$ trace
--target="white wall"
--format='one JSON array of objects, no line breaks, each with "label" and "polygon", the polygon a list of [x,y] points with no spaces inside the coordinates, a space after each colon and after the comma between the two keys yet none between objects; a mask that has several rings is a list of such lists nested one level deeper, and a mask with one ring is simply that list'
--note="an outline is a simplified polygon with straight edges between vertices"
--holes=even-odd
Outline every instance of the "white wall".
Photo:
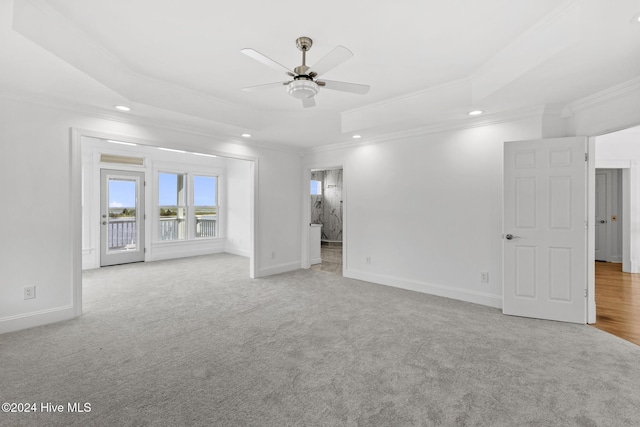
[{"label": "white wall", "polygon": [[[70,163],[70,129],[84,129],[123,137],[129,140],[154,141],[157,145],[223,154],[235,157],[256,159],[257,166],[256,277],[300,266],[300,174],[301,160],[297,153],[214,140],[205,136],[145,125],[135,124],[135,117],[127,118],[127,123],[84,115],[78,112],[0,98],[0,195],[9,213],[3,216],[11,220],[11,227],[5,227],[0,252],[0,333],[74,317],[73,294],[74,264],[72,229],[81,225],[71,223],[71,214],[76,208],[71,206]],[[23,286],[37,285],[36,299],[23,300]]]},{"label": "white wall", "polygon": [[[540,138],[542,126],[540,117],[513,122],[412,137],[336,150],[319,150],[305,157],[305,166],[312,167],[316,164],[344,164],[346,265],[344,271],[345,276],[500,307],[502,299],[501,262],[502,254],[502,198],[503,142]],[[490,283],[480,283],[480,272],[489,272]],[[370,256],[371,264],[365,263]]]},{"label": "white wall", "polygon": [[249,242],[250,236],[250,215],[251,199],[250,174],[251,164],[247,161],[231,159],[227,161],[226,178],[227,183],[226,212],[226,242],[225,251],[231,253],[244,256],[249,256],[250,246]]},{"label": "white wall", "polygon": [[[300,268],[301,264],[301,204],[302,198],[301,194],[303,182],[300,178],[301,158],[299,154],[290,153],[285,154],[274,151],[265,151],[261,156],[257,166],[260,182],[260,189],[256,213],[260,220],[257,236],[261,244],[255,252],[261,266],[259,276],[276,274]],[[286,229],[286,233],[281,231]]]}]

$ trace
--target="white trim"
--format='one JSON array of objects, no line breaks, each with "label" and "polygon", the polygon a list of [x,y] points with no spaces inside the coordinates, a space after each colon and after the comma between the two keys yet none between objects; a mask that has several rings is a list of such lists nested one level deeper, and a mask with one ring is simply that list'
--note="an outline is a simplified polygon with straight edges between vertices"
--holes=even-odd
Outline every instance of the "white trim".
[{"label": "white trim", "polygon": [[436,284],[423,282],[415,280],[385,275],[368,273],[351,269],[344,272],[344,277],[355,279],[408,290],[424,293],[487,306],[502,309],[502,295],[496,295]]},{"label": "white trim", "polygon": [[296,261],[296,262],[287,263],[269,267],[262,269],[260,269],[258,275],[255,277],[264,277],[296,270],[300,268],[300,263]]},{"label": "white trim", "polygon": [[250,225],[249,236],[250,268],[249,277],[253,279],[257,277],[258,272],[257,272],[260,259],[260,255],[257,249],[259,247],[260,231],[258,221],[259,217],[259,159],[257,158],[250,162],[250,198],[249,196],[250,204],[249,211],[250,215],[249,222]]},{"label": "white trim", "polygon": [[622,169],[631,168],[632,164],[631,165],[631,160],[597,160],[596,158],[595,165],[595,169]]},{"label": "white trim", "polygon": [[342,241],[343,275],[346,267],[348,240],[348,229],[347,218],[348,200],[347,189],[348,185],[347,172],[347,168],[344,162],[318,162],[303,164],[302,171],[302,178],[303,182],[302,189],[302,199],[301,232],[301,250],[300,267],[307,270],[313,264],[317,263],[318,259],[310,260],[310,229],[309,225],[311,221],[310,192],[309,184],[311,179],[311,172],[315,170],[342,170],[343,176],[342,199],[343,203],[342,208]]},{"label": "white trim", "polygon": [[345,142],[309,148],[303,152],[306,154],[316,153],[377,144],[392,143],[399,140],[443,132],[447,132],[501,124],[531,118],[541,118],[547,111],[545,105],[537,105],[539,106],[530,107],[499,113],[487,114],[473,118],[467,117],[460,119],[417,128],[412,128],[396,132],[392,132],[385,134],[381,134],[374,138],[362,140]]},{"label": "white trim", "polygon": [[45,310],[0,318],[0,334],[16,331],[72,319],[78,317],[74,305],[69,305]]},{"label": "white trim", "polygon": [[640,91],[640,77],[635,78],[595,93],[571,103],[566,106],[563,111],[562,116],[564,118],[572,117],[582,110],[588,109],[598,105],[608,103],[617,99],[626,97],[633,92]]},{"label": "white trim", "polygon": [[82,226],[82,153],[81,140],[82,136],[76,129],[70,128],[70,170],[69,174],[70,196],[70,209],[71,213],[69,216],[71,236],[71,256],[72,260],[71,267],[72,289],[72,309],[75,318],[82,315]]},{"label": "white trim", "polygon": [[[165,244],[154,244],[153,248],[148,257],[148,261],[157,261],[161,260],[174,259],[225,252],[224,239],[216,238],[201,242],[196,240],[184,241],[175,241]],[[169,253],[162,250],[168,248],[172,249]]]},{"label": "white trim", "polygon": [[595,296],[595,192],[596,172],[595,147],[596,137],[589,137],[587,140],[587,154],[588,152],[586,171],[586,178],[587,182],[586,189],[586,195],[587,205],[586,209],[587,229],[587,253],[585,254],[587,266],[586,287],[587,292],[586,323],[591,324],[596,323],[596,309],[597,311]]},{"label": "white trim", "polygon": [[226,246],[225,247],[223,252],[248,258],[250,258],[250,251],[241,249],[231,248],[230,248]]}]

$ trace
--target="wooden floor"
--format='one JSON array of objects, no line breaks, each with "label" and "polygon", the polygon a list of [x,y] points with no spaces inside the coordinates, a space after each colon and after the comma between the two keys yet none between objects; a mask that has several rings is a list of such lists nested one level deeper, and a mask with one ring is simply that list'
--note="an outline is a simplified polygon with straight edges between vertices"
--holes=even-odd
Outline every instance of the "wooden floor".
[{"label": "wooden floor", "polygon": [[592,326],[634,343],[640,345],[640,274],[623,273],[621,269],[623,264],[615,263],[596,262],[595,271],[596,313],[596,323]]}]

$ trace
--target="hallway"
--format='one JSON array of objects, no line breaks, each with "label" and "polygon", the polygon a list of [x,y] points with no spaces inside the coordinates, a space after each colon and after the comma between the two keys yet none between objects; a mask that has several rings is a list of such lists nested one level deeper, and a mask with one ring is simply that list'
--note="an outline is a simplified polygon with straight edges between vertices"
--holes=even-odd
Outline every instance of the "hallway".
[{"label": "hallway", "polygon": [[592,326],[634,343],[640,346],[640,274],[622,273],[622,264],[616,263],[596,262],[595,268],[596,312],[596,323]]}]

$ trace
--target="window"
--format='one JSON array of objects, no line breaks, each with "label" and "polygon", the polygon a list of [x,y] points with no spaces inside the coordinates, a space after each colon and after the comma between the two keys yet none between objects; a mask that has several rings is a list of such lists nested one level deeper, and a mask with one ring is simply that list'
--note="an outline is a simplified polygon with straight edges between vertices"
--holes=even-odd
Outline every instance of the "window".
[{"label": "window", "polygon": [[181,240],[187,238],[186,231],[187,212],[186,199],[185,174],[167,173],[160,172],[158,176],[159,204],[159,237],[161,241],[172,240]]},{"label": "window", "polygon": [[195,221],[195,238],[208,237],[217,237],[217,177],[212,176],[194,175],[194,199]]},{"label": "window", "polygon": [[197,238],[209,238],[218,236],[218,176],[194,175],[183,173],[178,173],[158,172],[159,241],[185,240]]},{"label": "window", "polygon": [[321,195],[322,193],[322,182],[320,181],[315,180],[311,180],[311,184],[310,193],[312,195]]}]

